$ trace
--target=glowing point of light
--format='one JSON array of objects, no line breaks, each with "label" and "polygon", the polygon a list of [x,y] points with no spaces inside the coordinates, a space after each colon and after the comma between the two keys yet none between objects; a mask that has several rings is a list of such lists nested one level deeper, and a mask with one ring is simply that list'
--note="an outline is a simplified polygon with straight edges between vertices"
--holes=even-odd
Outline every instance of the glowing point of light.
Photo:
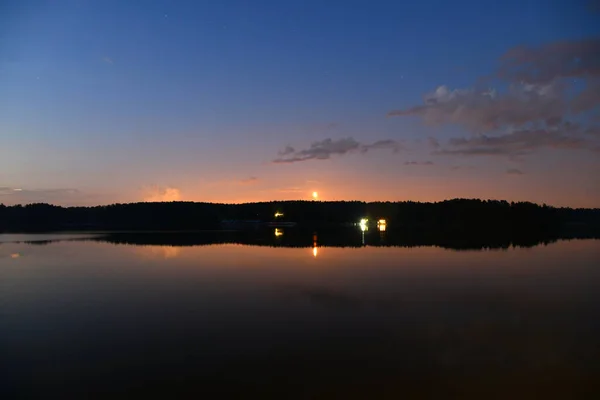
[{"label": "glowing point of light", "polygon": [[380,219],[377,224],[378,230],[381,232],[385,232],[386,230],[386,220],[384,219]]},{"label": "glowing point of light", "polygon": [[277,212],[274,214],[275,218],[276,218],[284,216],[284,214],[280,212]]},{"label": "glowing point of light", "polygon": [[274,233],[275,237],[278,237],[283,236],[283,231],[281,229],[277,228],[276,227]]},{"label": "glowing point of light", "polygon": [[361,231],[365,231],[368,230],[368,219],[364,218],[362,219],[361,219],[359,224]]},{"label": "glowing point of light", "polygon": [[19,258],[21,256],[20,253],[13,253],[9,256],[13,259]]},{"label": "glowing point of light", "polygon": [[313,247],[313,256],[316,257],[317,257],[318,253],[318,249],[317,247]]},{"label": "glowing point of light", "polygon": [[312,194],[312,196],[315,200],[316,199],[318,198],[318,194],[315,190]]}]

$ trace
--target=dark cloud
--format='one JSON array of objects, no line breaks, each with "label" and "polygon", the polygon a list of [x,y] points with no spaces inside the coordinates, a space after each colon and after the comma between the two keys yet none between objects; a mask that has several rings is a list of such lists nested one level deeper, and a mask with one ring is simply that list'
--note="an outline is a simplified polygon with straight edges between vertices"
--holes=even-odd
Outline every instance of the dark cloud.
[{"label": "dark cloud", "polygon": [[403,163],[405,164],[403,165],[410,166],[418,166],[416,165],[423,166],[430,166],[435,164],[431,161],[407,161]]},{"label": "dark cloud", "polygon": [[282,150],[277,153],[281,156],[290,155],[288,154],[292,154],[296,151],[295,150],[294,148],[290,146],[287,146]]},{"label": "dark cloud", "polygon": [[560,41],[537,47],[521,46],[510,49],[502,58],[498,75],[502,78],[515,82],[521,82],[539,84],[546,84],[558,78],[569,78],[576,77],[585,78],[600,76],[600,38],[594,38],[576,41]]},{"label": "dark cloud", "polygon": [[394,152],[400,151],[402,147],[399,142],[389,139],[384,140],[380,140],[375,142],[371,144],[366,144],[360,145],[360,151],[364,153],[368,152],[369,150],[380,149],[390,149]]},{"label": "dark cloud", "polygon": [[558,83],[544,85],[512,85],[506,93],[498,94],[495,90],[477,91],[470,89],[450,89],[446,86],[441,86],[424,97],[424,104],[412,107],[405,110],[396,110],[388,113],[389,117],[402,116],[419,116],[426,124],[435,125],[456,124],[474,132],[488,132],[506,126],[522,126],[535,121],[560,121],[568,109],[568,104],[563,96],[564,88]]},{"label": "dark cloud", "polygon": [[473,148],[462,148],[444,149],[434,152],[434,154],[439,155],[448,155],[471,156],[475,155],[484,156],[506,156],[514,154],[510,150],[506,149],[498,148],[492,148],[477,147]]},{"label": "dark cloud", "polygon": [[371,150],[380,149],[390,149],[396,152],[401,149],[401,145],[397,141],[391,140],[380,140],[370,144],[363,144],[352,138],[344,138],[336,140],[329,138],[321,141],[313,142],[308,149],[297,150],[290,146],[288,146],[283,150],[278,153],[280,157],[272,161],[275,163],[291,163],[312,160],[321,160],[330,159],[332,155],[341,155],[358,152],[365,153]]},{"label": "dark cloud", "polygon": [[259,179],[257,177],[251,176],[251,177],[239,180],[238,183],[244,185],[250,185],[258,183]]},{"label": "dark cloud", "polygon": [[508,134],[495,136],[482,135],[466,138],[456,138],[450,139],[448,147],[434,152],[434,154],[451,155],[508,155],[515,156],[528,154],[539,148],[568,149],[578,149],[591,148],[595,145],[581,135],[573,135],[570,128],[566,130],[569,134],[557,129],[531,129],[518,130]]},{"label": "dark cloud", "polygon": [[520,170],[515,168],[511,168],[506,170],[506,173],[510,175],[522,175],[525,173]]},{"label": "dark cloud", "polygon": [[566,122],[557,127],[533,129],[520,129],[504,134],[484,134],[467,137],[453,138],[448,141],[447,145],[434,150],[432,154],[439,155],[482,156],[506,156],[517,161],[522,156],[530,154],[540,149],[593,150],[599,148],[599,144],[596,138],[600,136],[600,128],[595,126],[584,128],[578,124]]}]

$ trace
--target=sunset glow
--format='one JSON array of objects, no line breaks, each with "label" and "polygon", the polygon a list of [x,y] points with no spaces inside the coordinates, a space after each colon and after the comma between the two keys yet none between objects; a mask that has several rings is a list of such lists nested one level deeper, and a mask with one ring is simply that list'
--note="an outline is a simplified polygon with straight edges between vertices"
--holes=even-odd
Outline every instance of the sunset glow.
[{"label": "sunset glow", "polygon": [[[562,2],[549,7],[544,3],[503,2],[502,15],[490,22],[485,8],[468,6],[469,16],[462,16],[449,2],[432,7],[425,4],[346,5],[343,18],[333,18],[339,6],[316,1],[308,14],[283,1],[249,15],[244,2],[188,2],[152,7],[134,3],[61,2],[57,7],[10,7],[1,14],[10,46],[0,64],[0,172],[0,204],[48,203],[67,206],[138,202],[181,201],[235,203],[288,200],[439,201],[455,198],[505,199],[575,207],[600,207],[600,185],[598,181],[600,137],[597,55],[600,51],[598,15],[581,2]],[[426,20],[443,31],[424,29],[414,21]],[[391,48],[410,48],[407,52],[389,53]],[[508,32],[500,21],[511,21]],[[449,23],[462,18],[469,23]]]},{"label": "sunset glow", "polygon": [[291,398],[365,399],[440,398],[592,398],[597,391],[600,290],[600,133],[600,0],[414,1],[264,1],[230,0],[204,1],[0,0],[0,323],[4,392],[28,398],[212,398],[284,399]]}]

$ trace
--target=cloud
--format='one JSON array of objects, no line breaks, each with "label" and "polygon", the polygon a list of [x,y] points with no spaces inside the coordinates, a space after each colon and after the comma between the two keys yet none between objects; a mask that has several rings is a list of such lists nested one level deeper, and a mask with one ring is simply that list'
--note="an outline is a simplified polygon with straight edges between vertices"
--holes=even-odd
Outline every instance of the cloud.
[{"label": "cloud", "polygon": [[258,183],[259,179],[257,177],[251,176],[251,177],[239,180],[238,183],[242,185],[250,185]]},{"label": "cloud", "polygon": [[593,148],[594,144],[580,135],[573,135],[572,131],[576,129],[570,125],[564,124],[563,128],[567,133],[558,129],[531,129],[517,130],[507,134],[494,136],[486,135],[482,135],[466,138],[456,138],[450,139],[448,147],[435,151],[434,154],[447,155],[461,155],[465,156],[474,155],[508,155],[515,156],[528,154],[539,148],[568,149],[576,149]]},{"label": "cloud", "polygon": [[144,189],[143,202],[166,202],[177,201],[181,200],[181,194],[179,189],[172,187],[149,186]]},{"label": "cloud", "polygon": [[102,61],[106,63],[111,65],[115,63],[114,62],[111,57],[106,56],[102,58]]},{"label": "cloud", "polygon": [[521,82],[537,84],[546,84],[558,78],[570,78],[577,77],[586,78],[600,76],[600,38],[554,42],[539,47],[519,46],[511,49],[502,56],[500,69],[498,74],[500,78],[516,82]]},{"label": "cloud", "polygon": [[294,148],[290,146],[286,146],[284,149],[278,152],[278,155],[283,156],[289,155],[294,153],[295,151],[295,149]]},{"label": "cloud", "polygon": [[410,116],[418,116],[427,124],[436,126],[448,124],[455,124],[463,127],[473,132],[485,132],[497,129],[503,126],[514,126],[518,127],[536,121],[549,121],[553,123],[561,120],[568,109],[568,105],[563,96],[563,87],[558,83],[544,85],[511,85],[506,93],[500,94],[493,90],[477,91],[473,89],[456,89],[452,90],[446,86],[439,86],[435,91],[424,96],[424,104],[416,106],[403,110],[395,110],[388,113],[389,117]]},{"label": "cloud", "polygon": [[395,152],[401,150],[401,145],[397,141],[391,140],[380,140],[370,144],[362,144],[352,138],[344,138],[336,140],[328,138],[321,141],[313,142],[308,149],[297,150],[289,145],[278,153],[280,157],[274,160],[273,163],[291,163],[312,160],[321,160],[330,159],[332,155],[341,155],[358,152],[362,153],[366,153],[371,150],[380,149],[390,149]]},{"label": "cloud", "polygon": [[431,161],[407,161],[403,163],[405,164],[403,165],[410,166],[414,166],[418,165],[423,166],[430,166],[435,164]]},{"label": "cloud", "polygon": [[379,149],[390,149],[394,152],[400,151],[402,147],[399,142],[389,139],[384,140],[379,140],[371,144],[364,144],[360,146],[360,151],[364,153],[370,150]]},{"label": "cloud", "polygon": [[504,155],[527,154],[538,148],[599,149],[600,143],[594,142],[596,127],[586,127],[581,124],[600,120],[600,38],[556,42],[536,47],[521,46],[510,49],[503,55],[493,76],[500,79],[499,89],[458,88],[452,89],[445,85],[440,86],[423,96],[423,103],[403,109],[390,111],[387,116],[393,117],[416,116],[426,124],[435,126],[456,125],[464,128],[474,136],[470,139],[452,139],[449,148],[441,148],[437,139],[431,138],[429,144],[436,154],[481,155]]},{"label": "cloud", "polygon": [[525,173],[520,170],[515,168],[511,168],[506,170],[506,174],[513,175],[522,175]]}]

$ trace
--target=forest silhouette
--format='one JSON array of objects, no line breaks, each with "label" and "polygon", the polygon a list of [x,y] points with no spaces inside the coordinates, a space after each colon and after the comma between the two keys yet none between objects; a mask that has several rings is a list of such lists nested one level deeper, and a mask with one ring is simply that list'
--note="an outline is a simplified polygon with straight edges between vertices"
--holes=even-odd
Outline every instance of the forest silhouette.
[{"label": "forest silhouette", "polygon": [[312,201],[282,201],[236,204],[227,204],[188,202],[133,203],[86,207],[64,207],[47,204],[35,204],[7,206],[0,204],[0,232],[97,231],[184,231],[219,230],[231,226],[232,221],[236,229],[265,226],[274,222],[294,222],[299,230],[334,229],[355,224],[363,217],[371,220],[386,219],[388,232],[401,232],[407,242],[416,237],[417,242],[439,241],[441,237],[458,241],[462,237],[477,237],[490,239],[501,238],[500,242],[517,237],[538,237],[544,240],[562,237],[597,237],[600,233],[600,209],[582,209],[560,208],[526,202],[512,202],[492,200],[454,199],[432,203],[408,202]]}]

